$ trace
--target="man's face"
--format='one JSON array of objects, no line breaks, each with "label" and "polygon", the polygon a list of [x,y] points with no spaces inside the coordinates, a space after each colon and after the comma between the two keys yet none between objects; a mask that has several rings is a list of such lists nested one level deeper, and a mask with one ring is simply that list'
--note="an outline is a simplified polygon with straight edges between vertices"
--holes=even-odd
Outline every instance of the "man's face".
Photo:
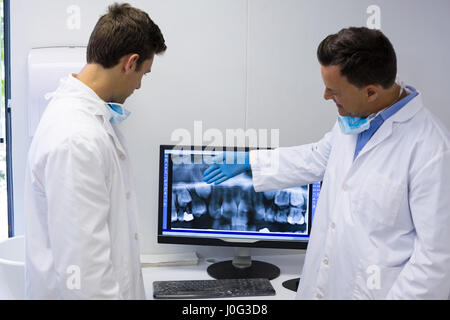
[{"label": "man's face", "polygon": [[133,94],[135,90],[140,89],[143,76],[151,72],[151,69],[153,64],[154,56],[150,59],[144,60],[140,65],[138,69],[136,67],[136,62],[128,73],[123,75],[123,82],[122,80],[123,85],[121,91],[118,95],[117,99],[119,103],[124,103],[127,98]]},{"label": "man's face", "polygon": [[367,97],[365,89],[360,89],[349,83],[345,77],[341,75],[339,66],[326,66],[328,67],[321,66],[322,77],[326,88],[324,94],[324,98],[327,100],[333,100],[337,106],[338,112],[341,116],[363,117],[367,117],[370,113],[367,114],[368,104]]}]

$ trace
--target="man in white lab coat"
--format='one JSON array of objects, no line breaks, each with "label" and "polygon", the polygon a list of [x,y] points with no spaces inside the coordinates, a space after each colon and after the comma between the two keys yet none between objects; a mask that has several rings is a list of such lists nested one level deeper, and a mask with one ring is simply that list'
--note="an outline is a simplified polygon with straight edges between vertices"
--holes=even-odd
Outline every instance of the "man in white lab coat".
[{"label": "man in white lab coat", "polygon": [[115,4],[109,7],[108,13],[101,17],[92,33],[87,50],[87,66],[78,74],[73,74],[62,80],[43,116],[34,137],[28,156],[26,182],[26,292],[29,299],[144,299],[145,295],[139,259],[139,246],[136,219],[136,199],[130,179],[129,161],[124,140],[116,125],[127,117],[129,113],[122,105],[135,90],[140,88],[143,75],[150,72],[155,54],[163,53],[167,49],[161,31],[145,12],[125,4]]},{"label": "man in white lab coat", "polygon": [[[421,94],[412,87],[403,87],[395,82],[397,68],[395,52],[390,42],[381,32],[364,28],[348,28],[326,38],[318,47],[318,57],[325,86],[325,99],[334,101],[339,112],[338,121],[332,130],[318,143],[270,151],[262,150],[250,152],[248,161],[252,171],[255,191],[280,189],[323,181],[323,186],[317,206],[297,297],[301,299],[448,299],[450,294],[450,135],[446,127],[424,107]],[[204,178],[208,183],[221,182],[247,169],[245,164],[222,165]]]}]

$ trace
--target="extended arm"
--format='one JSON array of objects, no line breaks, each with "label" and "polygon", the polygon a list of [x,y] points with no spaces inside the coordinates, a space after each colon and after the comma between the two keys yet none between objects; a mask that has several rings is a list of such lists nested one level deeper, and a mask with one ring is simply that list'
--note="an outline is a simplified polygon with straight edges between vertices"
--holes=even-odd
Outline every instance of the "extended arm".
[{"label": "extended arm", "polygon": [[257,192],[281,189],[305,185],[322,180],[327,166],[329,156],[331,151],[333,130],[325,135],[323,139],[316,143],[287,148],[281,148],[273,150],[258,150],[250,152],[250,165],[252,170],[254,187]]}]

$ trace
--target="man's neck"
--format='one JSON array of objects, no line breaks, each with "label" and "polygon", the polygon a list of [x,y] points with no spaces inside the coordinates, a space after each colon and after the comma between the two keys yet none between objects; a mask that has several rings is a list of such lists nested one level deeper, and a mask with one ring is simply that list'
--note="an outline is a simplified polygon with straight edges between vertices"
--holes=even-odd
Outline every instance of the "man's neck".
[{"label": "man's neck", "polygon": [[87,64],[81,71],[78,75],[74,75],[75,77],[94,91],[102,100],[106,102],[111,101],[113,95],[112,91],[112,87],[111,79],[115,79],[112,74],[112,70],[108,69],[105,69],[99,65],[95,64]]},{"label": "man's neck", "polygon": [[402,88],[399,84],[394,84],[394,86],[386,91],[386,94],[382,98],[378,106],[373,110],[372,114],[375,114],[391,106],[402,99],[408,95],[408,94],[405,89],[401,93]]}]

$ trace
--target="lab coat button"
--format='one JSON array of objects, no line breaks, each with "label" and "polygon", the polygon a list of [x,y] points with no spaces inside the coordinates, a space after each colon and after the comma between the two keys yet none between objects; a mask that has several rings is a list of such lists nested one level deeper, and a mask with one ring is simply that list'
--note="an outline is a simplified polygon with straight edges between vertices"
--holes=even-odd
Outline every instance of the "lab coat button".
[{"label": "lab coat button", "polygon": [[122,154],[118,157],[122,160],[122,161],[126,159],[126,156]]},{"label": "lab coat button", "polygon": [[323,296],[319,293],[317,293],[316,296],[317,299],[323,299]]},{"label": "lab coat button", "polygon": [[343,192],[344,191],[348,191],[348,187],[345,183],[342,187]]},{"label": "lab coat button", "polygon": [[332,222],[330,226],[332,230],[334,230],[336,226],[334,222]]},{"label": "lab coat button", "polygon": [[129,200],[131,197],[131,192],[127,192],[126,194],[126,198]]},{"label": "lab coat button", "polygon": [[329,264],[329,262],[327,258],[326,257],[323,261],[324,264],[327,265]]},{"label": "lab coat button", "polygon": [[135,233],[135,240],[139,240],[139,236],[138,233]]}]

